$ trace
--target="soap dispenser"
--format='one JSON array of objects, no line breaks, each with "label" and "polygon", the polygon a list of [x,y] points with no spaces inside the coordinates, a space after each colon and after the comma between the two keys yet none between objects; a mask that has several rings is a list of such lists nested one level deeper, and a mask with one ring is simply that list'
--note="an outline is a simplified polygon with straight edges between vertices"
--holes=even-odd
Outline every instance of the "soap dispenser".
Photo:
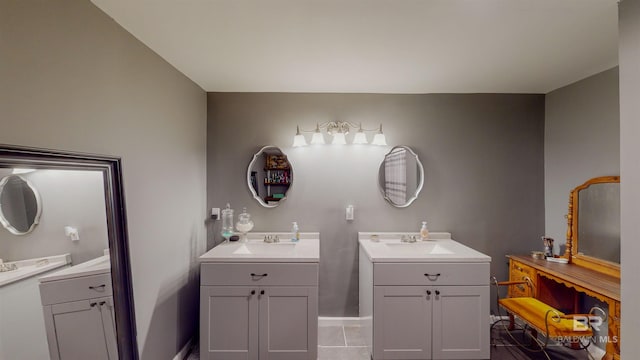
[{"label": "soap dispenser", "polygon": [[298,242],[300,237],[299,228],[297,222],[293,222],[292,224],[291,237],[291,241],[294,242]]},{"label": "soap dispenser", "polygon": [[429,239],[429,231],[427,227],[427,222],[423,220],[422,225],[420,230],[420,234],[421,240],[425,241]]}]

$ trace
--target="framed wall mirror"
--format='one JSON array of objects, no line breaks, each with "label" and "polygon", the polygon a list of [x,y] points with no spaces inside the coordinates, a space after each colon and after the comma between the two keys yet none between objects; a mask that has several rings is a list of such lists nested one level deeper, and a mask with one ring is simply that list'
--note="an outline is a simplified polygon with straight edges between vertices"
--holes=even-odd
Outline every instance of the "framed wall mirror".
[{"label": "framed wall mirror", "polygon": [[273,146],[265,146],[258,151],[252,158],[247,170],[247,185],[254,198],[263,206],[269,208],[275,207],[285,200],[288,192],[293,183],[293,169],[286,155],[282,152],[280,148]]},{"label": "framed wall mirror", "polygon": [[566,256],[570,258],[573,263],[584,266],[618,277],[620,276],[620,176],[604,176],[590,179],[573,189],[570,194],[567,219],[568,223],[566,250]]},{"label": "framed wall mirror", "polygon": [[[0,191],[1,208],[6,221],[19,230],[19,235],[7,228],[0,228],[0,296],[3,300],[0,315],[0,324],[21,323],[20,327],[4,326],[0,330],[0,358],[59,359],[101,358],[106,359],[138,359],[138,355],[123,186],[120,158],[13,146],[0,144],[0,177],[4,186]],[[14,225],[22,219],[27,219],[23,225]],[[26,209],[35,203],[38,209]]]},{"label": "framed wall mirror", "polygon": [[410,148],[406,146],[395,146],[386,154],[379,168],[378,177],[379,190],[386,201],[396,207],[407,207],[417,198],[424,184],[424,169],[416,153]]},{"label": "framed wall mirror", "polygon": [[24,235],[32,232],[36,225],[38,224],[42,209],[40,196],[36,188],[26,179],[22,176],[13,174],[13,170],[11,175],[1,176],[0,185],[0,222],[4,228],[15,235]]}]

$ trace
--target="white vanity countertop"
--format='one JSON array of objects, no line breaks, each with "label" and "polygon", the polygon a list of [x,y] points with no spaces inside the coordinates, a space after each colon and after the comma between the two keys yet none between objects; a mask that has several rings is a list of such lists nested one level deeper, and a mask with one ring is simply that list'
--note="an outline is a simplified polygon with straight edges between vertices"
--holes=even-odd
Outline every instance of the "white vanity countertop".
[{"label": "white vanity countertop", "polygon": [[[290,239],[291,233],[280,232],[258,233],[247,233],[248,239],[246,243],[241,241],[229,242],[224,242],[216,246],[203,255],[199,258],[201,263],[227,262],[319,262],[319,233],[300,233],[300,240],[292,243]],[[265,243],[263,240],[266,235],[277,235],[280,240],[278,243]]]},{"label": "white vanity countertop", "polygon": [[0,272],[0,286],[3,286],[39,274],[50,271],[68,264],[72,261],[69,253],[65,254],[45,257],[8,262],[4,265],[16,264],[17,269],[3,272]]},{"label": "white vanity countertop", "polygon": [[[451,234],[443,232],[435,233],[430,233],[430,240],[426,241],[419,240],[415,243],[405,243],[400,241],[401,235],[416,236],[419,238],[419,233],[387,232],[358,232],[359,242],[365,253],[372,262],[487,262],[491,262],[491,257],[475,250],[451,239]],[[378,241],[374,240],[377,235]]]},{"label": "white vanity countertop", "polygon": [[39,280],[42,283],[51,281],[62,280],[79,277],[111,273],[110,272],[110,255],[105,255],[98,257],[80,264],[69,267],[45,276],[40,277]]}]

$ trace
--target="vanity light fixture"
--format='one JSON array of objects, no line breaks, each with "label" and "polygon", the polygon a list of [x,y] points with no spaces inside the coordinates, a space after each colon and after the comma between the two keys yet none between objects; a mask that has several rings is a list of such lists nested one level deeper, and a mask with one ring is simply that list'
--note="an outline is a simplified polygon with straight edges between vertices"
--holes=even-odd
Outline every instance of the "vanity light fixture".
[{"label": "vanity light fixture", "polygon": [[326,133],[333,137],[331,144],[336,145],[343,145],[347,143],[346,136],[352,128],[358,129],[354,136],[352,143],[357,145],[362,144],[369,144],[365,132],[370,132],[377,131],[373,138],[372,145],[386,146],[386,140],[381,125],[376,129],[363,129],[361,124],[357,125],[353,123],[345,121],[331,121],[326,123],[316,124],[315,130],[311,131],[300,130],[299,126],[296,127],[296,134],[294,138],[293,147],[307,146],[307,142],[302,133],[313,133],[311,141],[311,145],[325,144],[324,136],[320,129],[325,129]]}]

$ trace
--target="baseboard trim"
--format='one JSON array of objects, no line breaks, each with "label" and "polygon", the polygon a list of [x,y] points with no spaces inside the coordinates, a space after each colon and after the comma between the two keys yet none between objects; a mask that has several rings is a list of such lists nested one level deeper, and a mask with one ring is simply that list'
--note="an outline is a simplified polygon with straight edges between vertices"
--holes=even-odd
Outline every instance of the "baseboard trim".
[{"label": "baseboard trim", "polygon": [[174,357],[173,360],[185,360],[189,354],[192,347],[194,343],[194,338],[190,338],[187,342]]},{"label": "baseboard trim", "polygon": [[318,326],[361,326],[361,321],[359,317],[318,317]]}]

